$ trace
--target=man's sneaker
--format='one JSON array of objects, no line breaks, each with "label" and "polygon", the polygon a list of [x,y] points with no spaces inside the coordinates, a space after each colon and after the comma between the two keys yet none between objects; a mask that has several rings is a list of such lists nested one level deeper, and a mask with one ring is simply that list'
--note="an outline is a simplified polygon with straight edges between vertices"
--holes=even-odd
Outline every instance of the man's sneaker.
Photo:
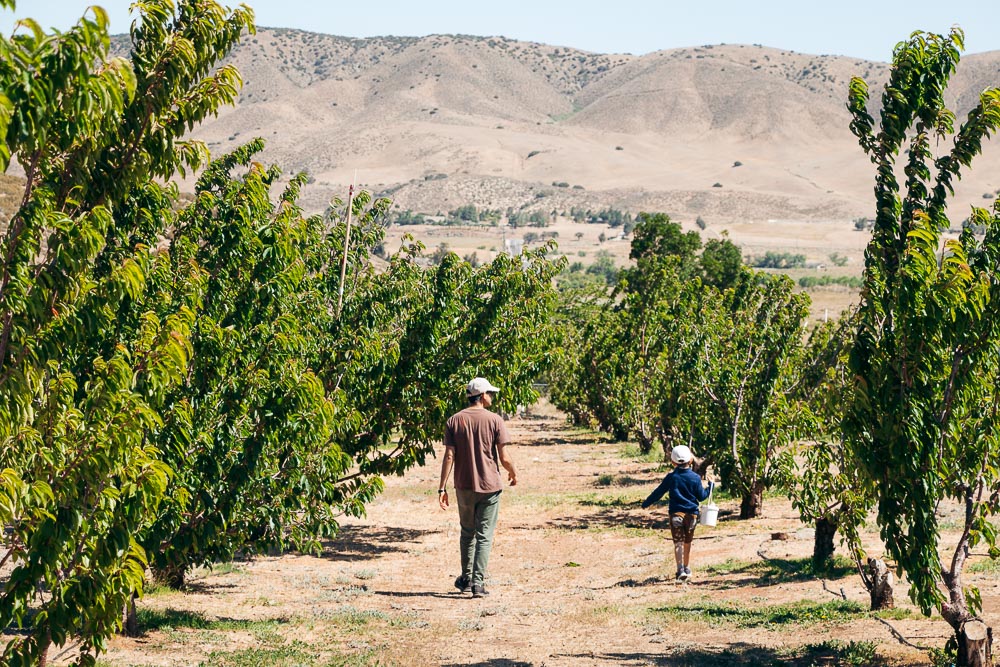
[{"label": "man's sneaker", "polygon": [[684,569],[685,573],[687,579],[691,579],[692,573],[689,567],[684,565]]},{"label": "man's sneaker", "polygon": [[471,588],[473,598],[480,598],[489,595],[489,592],[485,589],[484,585],[478,584],[473,584]]},{"label": "man's sneaker", "polygon": [[684,566],[679,566],[677,570],[675,577],[676,580],[683,581],[685,576]]},{"label": "man's sneaker", "polygon": [[686,567],[681,567],[678,570],[677,579],[685,583],[691,576],[690,570]]},{"label": "man's sneaker", "polygon": [[463,575],[455,579],[454,585],[460,592],[465,593],[469,592],[471,589],[471,584],[469,579]]}]

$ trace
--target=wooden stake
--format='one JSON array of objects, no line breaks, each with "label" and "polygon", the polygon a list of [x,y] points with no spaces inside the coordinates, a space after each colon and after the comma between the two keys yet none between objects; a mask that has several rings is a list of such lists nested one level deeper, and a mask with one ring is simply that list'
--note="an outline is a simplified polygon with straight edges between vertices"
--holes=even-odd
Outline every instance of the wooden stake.
[{"label": "wooden stake", "polygon": [[342,308],[345,281],[346,277],[346,268],[351,229],[354,189],[357,175],[355,171],[354,181],[349,188],[349,198],[347,210],[347,219],[342,262],[341,269],[338,300],[337,315],[339,319]]}]

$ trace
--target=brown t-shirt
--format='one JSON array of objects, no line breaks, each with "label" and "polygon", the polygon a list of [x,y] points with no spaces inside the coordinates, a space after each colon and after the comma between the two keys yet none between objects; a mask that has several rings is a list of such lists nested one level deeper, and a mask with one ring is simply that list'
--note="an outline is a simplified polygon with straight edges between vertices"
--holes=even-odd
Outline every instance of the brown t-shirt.
[{"label": "brown t-shirt", "polygon": [[470,490],[481,493],[490,493],[502,490],[502,482],[499,472],[499,447],[511,442],[503,420],[499,415],[481,407],[471,407],[458,412],[448,419],[444,436],[444,446],[454,448],[454,481],[456,489]]}]

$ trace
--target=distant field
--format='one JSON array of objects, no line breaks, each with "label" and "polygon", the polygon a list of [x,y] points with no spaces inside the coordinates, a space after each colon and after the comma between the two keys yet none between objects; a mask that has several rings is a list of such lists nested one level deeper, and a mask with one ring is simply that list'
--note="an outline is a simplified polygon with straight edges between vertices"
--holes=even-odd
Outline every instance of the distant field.
[{"label": "distant field", "polygon": [[[504,248],[504,239],[521,239],[530,234],[540,236],[553,234],[558,247],[557,254],[566,256],[569,262],[581,262],[585,267],[595,263],[599,253],[608,253],[617,266],[627,266],[631,239],[620,237],[621,230],[601,224],[576,223],[570,218],[559,216],[548,227],[520,227],[481,225],[448,226],[436,225],[393,225],[388,229],[386,247],[391,251],[398,248],[405,234],[426,245],[428,254],[443,244],[463,258],[475,257],[478,262],[490,261]],[[851,220],[822,222],[774,220],[765,223],[709,224],[700,232],[704,240],[726,236],[742,248],[746,261],[769,251],[804,255],[809,268],[799,268],[782,271],[797,281],[804,276],[861,276],[863,269],[863,254],[870,235],[856,230]],[[811,318],[834,317],[857,301],[858,290],[840,286],[827,286],[808,289],[812,301]],[[0,174],[0,229],[5,228],[6,218],[17,206],[24,182],[20,177]],[[844,266],[835,266],[830,256],[846,258]],[[685,230],[699,230],[692,222],[684,223]],[[536,247],[546,241],[538,240],[525,247]],[[603,233],[606,241],[599,241]]]},{"label": "distant field", "polygon": [[[852,220],[825,222],[776,221],[768,223],[721,226],[710,225],[701,232],[703,239],[720,238],[723,234],[743,249],[744,257],[748,260],[769,251],[804,255],[810,267],[784,270],[796,283],[802,276],[862,276],[863,254],[870,236],[868,232],[855,231]],[[630,239],[619,238],[620,229],[613,229],[605,225],[577,223],[568,218],[558,217],[555,222],[544,228],[519,228],[483,226],[395,225],[389,228],[387,248],[396,249],[405,233],[425,244],[430,252],[443,244],[460,256],[467,257],[474,253],[479,261],[488,261],[503,249],[503,240],[521,238],[528,234],[557,233],[558,253],[566,256],[570,262],[580,262],[587,266],[595,263],[598,253],[607,252],[619,267],[629,262]],[[857,301],[858,290],[841,286],[827,286],[808,289],[813,302],[811,313],[812,318],[834,317]],[[836,266],[831,260],[832,254],[846,259],[844,266]],[[598,239],[602,233],[607,238],[603,243]],[[698,230],[692,223],[684,228]],[[529,247],[541,245],[540,240]]]}]

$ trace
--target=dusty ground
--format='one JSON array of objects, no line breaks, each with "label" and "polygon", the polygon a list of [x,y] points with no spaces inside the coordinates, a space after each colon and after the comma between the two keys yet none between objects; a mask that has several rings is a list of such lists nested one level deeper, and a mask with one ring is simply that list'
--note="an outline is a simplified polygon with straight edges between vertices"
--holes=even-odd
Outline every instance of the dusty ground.
[{"label": "dusty ground", "polygon": [[[819,580],[802,571],[802,560],[810,553],[812,532],[800,524],[785,499],[768,498],[763,519],[745,522],[734,521],[735,499],[720,498],[722,513],[718,528],[699,527],[694,546],[692,583],[675,584],[664,507],[647,511],[636,506],[664,474],[660,464],[590,432],[571,429],[559,417],[528,417],[510,421],[520,473],[518,486],[505,490],[488,583],[489,597],[474,600],[451,587],[459,568],[457,514],[436,508],[437,463],[387,481],[387,492],[372,505],[365,520],[345,520],[340,537],[319,557],[288,554],[199,572],[187,593],[154,591],[139,603],[146,632],[139,640],[116,639],[103,663],[110,665],[473,665],[497,667],[528,665],[846,665],[852,647],[878,650],[872,664],[929,665],[926,651],[913,648],[942,646],[949,632],[943,622],[921,618],[905,601],[905,591],[897,587],[901,610],[879,620],[857,607],[846,607],[839,593],[865,606],[867,597],[857,576],[844,567],[833,580]],[[995,570],[970,577],[982,589],[989,621],[996,626],[999,597]],[[788,533],[785,541],[771,540],[774,532]]]}]

